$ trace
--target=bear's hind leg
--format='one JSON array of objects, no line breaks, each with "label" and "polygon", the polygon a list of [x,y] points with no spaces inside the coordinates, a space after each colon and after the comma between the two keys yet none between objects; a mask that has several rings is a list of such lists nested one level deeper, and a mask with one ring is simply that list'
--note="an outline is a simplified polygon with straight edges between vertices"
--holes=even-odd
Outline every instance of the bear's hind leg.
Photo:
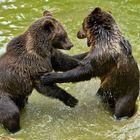
[{"label": "bear's hind leg", "polygon": [[123,117],[130,117],[134,114],[135,108],[135,103],[136,99],[135,99],[129,95],[125,95],[127,96],[120,97],[117,101],[115,105],[115,114],[114,114],[116,118],[117,119],[121,119]]},{"label": "bear's hind leg", "polygon": [[19,110],[18,108],[12,100],[7,96],[6,97],[4,93],[3,95],[0,95],[0,123],[2,123],[5,129],[12,133],[14,133],[20,130],[20,121]]},{"label": "bear's hind leg", "polygon": [[100,98],[103,103],[107,103],[108,104],[110,108],[114,108],[115,104],[114,97],[113,98],[113,93],[110,91],[106,91],[101,87],[100,87],[97,92],[96,95],[100,97]]}]

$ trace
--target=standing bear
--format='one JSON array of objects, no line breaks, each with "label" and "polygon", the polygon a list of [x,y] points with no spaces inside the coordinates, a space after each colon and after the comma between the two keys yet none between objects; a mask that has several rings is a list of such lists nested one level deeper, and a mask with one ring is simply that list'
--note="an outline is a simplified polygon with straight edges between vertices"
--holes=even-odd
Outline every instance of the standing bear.
[{"label": "standing bear", "polygon": [[91,46],[90,50],[88,54],[82,61],[83,65],[77,67],[69,71],[62,73],[52,73],[46,74],[42,76],[41,80],[43,84],[55,83],[72,82],[77,82],[86,80],[90,80],[93,77],[99,77],[101,81],[101,84],[97,94],[101,96],[105,101],[109,103],[110,107],[114,109],[114,114],[119,120],[121,117],[128,116],[128,117],[132,116],[135,110],[135,103],[137,98],[139,94],[139,72],[137,64],[133,57],[130,43],[125,38],[122,34],[116,22],[111,13],[102,10],[101,8],[97,7],[84,19],[81,30],[78,32],[77,37],[81,39],[83,38],[87,38],[87,46]]},{"label": "standing bear", "polygon": [[20,109],[24,107],[27,101],[28,97],[31,93],[34,88],[43,95],[58,99],[63,102],[68,106],[73,107],[77,104],[78,100],[59,87],[55,84],[51,84],[47,86],[41,85],[38,79],[44,73],[50,72],[53,70],[60,71],[64,71],[72,69],[80,64],[78,60],[83,59],[86,53],[78,55],[71,57],[62,53],[58,49],[62,49],[69,50],[73,46],[68,37],[66,32],[60,22],[53,18],[53,17],[48,11],[44,11],[44,17],[43,17],[36,21],[22,34],[15,38],[11,40],[7,46],[6,53],[0,57],[0,123],[2,123],[5,129],[9,130],[9,131],[14,133],[20,129]]}]

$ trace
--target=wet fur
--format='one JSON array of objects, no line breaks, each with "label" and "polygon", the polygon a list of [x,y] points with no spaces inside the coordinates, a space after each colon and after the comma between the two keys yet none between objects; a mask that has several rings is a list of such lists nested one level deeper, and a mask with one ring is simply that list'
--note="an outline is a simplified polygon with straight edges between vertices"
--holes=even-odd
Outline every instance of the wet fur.
[{"label": "wet fur", "polygon": [[125,116],[132,116],[134,112],[135,108],[135,103],[137,98],[139,94],[139,72],[137,64],[133,57],[132,52],[132,48],[129,42],[122,34],[115,20],[112,15],[108,12],[103,11],[101,8],[95,8],[83,21],[82,29],[78,32],[77,36],[81,39],[83,38],[87,38],[87,46],[91,46],[90,50],[88,54],[82,61],[83,65],[66,72],[62,73],[52,73],[42,76],[42,83],[47,83],[45,84],[56,82],[56,83],[73,82],[77,82],[82,81],[89,80],[93,77],[99,77],[101,81],[101,84],[97,94],[101,96],[104,101],[109,103],[111,108],[114,108],[114,114],[118,119]]},{"label": "wet fur", "polygon": [[62,53],[58,49],[71,49],[72,45],[64,29],[60,23],[49,14],[49,16],[45,16],[34,22],[27,30],[27,31],[15,38],[10,41],[7,46],[7,50],[5,54],[0,57],[0,121],[7,130],[13,133],[20,130],[20,111],[26,104],[28,100],[28,97],[32,92],[34,88],[40,93],[46,96],[53,98],[58,99],[67,105],[73,108],[77,103],[79,101],[55,84],[51,84],[47,86],[40,84],[39,77],[41,75],[44,73],[51,72],[52,70],[63,71],[69,70],[79,65],[80,64],[78,60],[85,58],[86,53],[78,55],[72,57]]}]

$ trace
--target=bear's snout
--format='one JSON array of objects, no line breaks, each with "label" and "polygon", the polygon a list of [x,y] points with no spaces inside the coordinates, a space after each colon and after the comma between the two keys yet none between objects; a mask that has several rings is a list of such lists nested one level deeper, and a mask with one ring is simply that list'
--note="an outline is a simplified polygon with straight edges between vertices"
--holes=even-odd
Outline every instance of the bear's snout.
[{"label": "bear's snout", "polygon": [[77,34],[77,38],[81,39],[86,38],[86,35],[84,31],[83,30],[82,28]]}]

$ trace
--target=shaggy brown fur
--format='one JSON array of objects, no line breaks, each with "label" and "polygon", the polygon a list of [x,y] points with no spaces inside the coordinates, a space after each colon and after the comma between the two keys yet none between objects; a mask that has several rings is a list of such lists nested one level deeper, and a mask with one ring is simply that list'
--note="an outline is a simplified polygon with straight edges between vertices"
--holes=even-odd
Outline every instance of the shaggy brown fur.
[{"label": "shaggy brown fur", "polygon": [[29,96],[34,88],[42,94],[50,97],[58,99],[63,102],[68,106],[73,107],[77,104],[78,100],[59,87],[55,84],[51,84],[47,86],[41,85],[38,79],[39,76],[44,73],[51,72],[52,70],[63,71],[69,70],[79,65],[79,61],[76,59],[82,59],[86,54],[77,55],[73,57],[64,54],[56,49],[63,49],[67,50],[71,49],[72,45],[68,37],[66,32],[62,26],[57,20],[53,18],[49,12],[45,11],[43,17],[36,21],[28,28],[26,32],[15,38],[9,42],[6,53],[0,57],[0,123],[2,123],[6,129],[7,129],[11,132],[17,132],[20,128],[20,122],[19,109],[23,108],[25,105]]},{"label": "shaggy brown fur", "polygon": [[134,59],[132,55],[131,45],[125,38],[122,34],[115,20],[112,15],[108,12],[101,10],[101,8],[97,8],[92,12],[84,19],[82,29],[77,33],[78,38],[87,38],[87,43],[91,48],[87,56],[81,61],[86,65],[80,66],[72,70],[62,73],[53,73],[47,74],[42,77],[42,82],[48,84],[46,83],[58,82],[56,83],[71,82],[75,82],[87,80],[91,79],[93,77],[99,77],[101,80],[101,85],[97,93],[97,94],[102,96],[102,98],[110,104],[110,106],[114,108],[114,113],[117,118],[120,118],[126,116],[132,116],[134,112],[135,108],[135,103],[139,93],[139,72],[137,64]]}]

